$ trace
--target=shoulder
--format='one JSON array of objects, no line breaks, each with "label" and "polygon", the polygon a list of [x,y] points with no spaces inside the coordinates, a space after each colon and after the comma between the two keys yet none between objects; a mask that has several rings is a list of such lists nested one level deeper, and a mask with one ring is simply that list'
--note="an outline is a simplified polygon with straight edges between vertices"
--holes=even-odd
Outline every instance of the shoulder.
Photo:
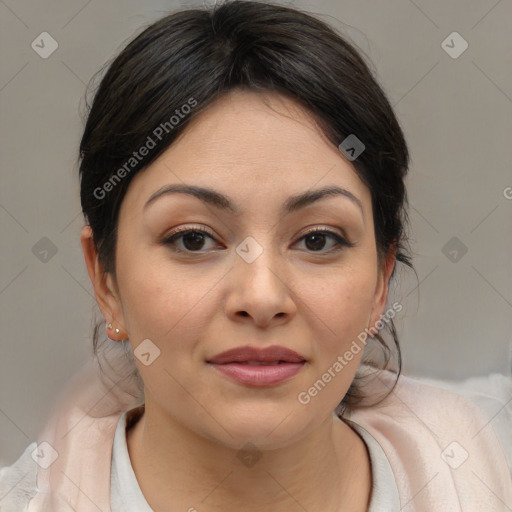
[{"label": "shoulder", "polygon": [[[390,372],[371,369],[366,374],[365,395],[374,397],[365,406],[355,409],[349,418],[367,430],[381,446],[392,468],[402,501],[411,502],[411,489],[422,489],[421,494],[415,491],[416,501],[445,510],[448,503],[453,510],[501,510],[500,506],[505,502],[512,502],[512,449],[512,382],[509,376],[495,374],[458,381],[448,381],[401,375],[394,390],[396,375]],[[377,404],[373,399],[383,392],[388,395]],[[492,489],[481,482],[492,482]]]},{"label": "shoulder", "polygon": [[[497,442],[506,460],[508,467],[512,473],[512,376],[494,373],[485,376],[473,377],[459,381],[428,378],[401,374],[394,391],[374,407],[370,407],[365,410],[355,411],[354,417],[381,427],[383,419],[396,425],[402,425],[406,429],[417,424],[422,424],[429,432],[447,440],[456,436],[464,437],[471,431],[471,441],[479,442],[482,448],[493,445]],[[386,371],[377,371],[373,368],[366,367],[361,369],[360,375],[367,380],[368,399],[378,397],[380,393],[389,392],[396,380],[396,374]]]},{"label": "shoulder", "polygon": [[36,442],[29,444],[22,454],[12,465],[0,468],[0,510],[3,512],[22,512],[27,510],[28,504],[37,492],[37,465],[31,455],[37,446]]},{"label": "shoulder", "polygon": [[[449,390],[455,393],[466,397],[479,406],[488,409],[491,404],[495,404],[510,405],[512,398],[512,377],[497,373],[493,373],[488,375],[473,377],[458,381],[419,377],[406,377],[409,379],[413,379],[419,382],[433,386]],[[508,407],[509,414],[512,409]]]},{"label": "shoulder", "polygon": [[497,373],[484,376],[473,377],[458,381],[416,377],[415,380],[426,385],[444,389],[463,397],[477,407],[487,419],[488,423],[484,428],[491,428],[496,435],[505,455],[509,468],[512,473],[512,377]]},{"label": "shoulder", "polygon": [[[454,380],[430,378],[401,373],[393,393],[389,394],[396,380],[396,374],[389,371],[383,371],[367,365],[362,365],[357,375],[363,382],[366,399],[362,402],[368,405],[381,395],[396,395],[414,399],[418,406],[425,405],[429,407],[448,401],[476,407],[487,414],[503,413],[503,417],[510,422],[512,421],[512,376],[496,373],[483,376],[472,377],[458,381]],[[388,397],[381,402],[384,406],[390,402]]]}]

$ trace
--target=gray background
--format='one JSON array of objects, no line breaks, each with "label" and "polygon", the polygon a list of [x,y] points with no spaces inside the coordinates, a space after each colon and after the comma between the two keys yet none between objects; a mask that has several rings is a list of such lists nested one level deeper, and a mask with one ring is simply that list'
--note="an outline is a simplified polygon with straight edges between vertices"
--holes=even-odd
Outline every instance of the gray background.
[{"label": "gray background", "polygon": [[[510,152],[512,128],[512,58],[510,28],[512,5],[511,0],[449,1],[439,0],[303,1],[285,2],[323,15],[323,19],[333,25],[368,55],[405,131],[413,159],[408,180],[414,261],[419,281],[411,273],[403,275],[393,295],[405,305],[397,322],[404,355],[404,373],[448,379],[499,372],[509,374],[511,369],[512,311],[512,178]],[[97,310],[78,238],[83,222],[80,208],[76,155],[82,127],[80,114],[86,84],[93,74],[146,25],[179,6],[200,5],[204,2],[67,0],[35,1],[0,0],[1,46],[0,102],[2,106],[0,208],[1,249],[0,282],[0,466],[12,463],[36,436],[56,393],[91,353],[92,314]],[[30,45],[45,30],[58,42],[58,49],[45,60]],[[462,55],[452,59],[441,44],[455,30],[470,44]],[[54,246],[55,253],[42,254],[41,249]],[[448,38],[448,44],[458,50],[461,44]]]}]

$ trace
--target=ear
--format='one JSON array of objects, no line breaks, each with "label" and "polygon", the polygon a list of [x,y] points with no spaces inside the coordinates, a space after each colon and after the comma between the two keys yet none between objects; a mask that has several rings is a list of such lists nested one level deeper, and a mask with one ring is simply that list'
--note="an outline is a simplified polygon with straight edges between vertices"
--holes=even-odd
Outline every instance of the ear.
[{"label": "ear", "polygon": [[374,326],[384,312],[387,302],[389,287],[389,281],[395,265],[396,259],[396,242],[390,246],[385,259],[381,263],[378,274],[372,310],[370,317],[370,323],[368,328]]},{"label": "ear", "polygon": [[121,304],[115,281],[110,273],[105,273],[100,264],[96,248],[94,243],[92,230],[90,226],[86,225],[82,229],[80,237],[86,265],[90,280],[93,286],[97,303],[103,315],[107,322],[112,324],[112,328],[107,329],[109,338],[120,341],[128,337],[125,327]]}]

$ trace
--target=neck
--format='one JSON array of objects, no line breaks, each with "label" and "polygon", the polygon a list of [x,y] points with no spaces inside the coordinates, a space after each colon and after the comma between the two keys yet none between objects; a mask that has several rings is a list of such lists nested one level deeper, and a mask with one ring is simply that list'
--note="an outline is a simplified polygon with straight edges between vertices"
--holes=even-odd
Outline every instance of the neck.
[{"label": "neck", "polygon": [[300,440],[279,449],[241,452],[194,433],[167,416],[162,417],[146,403],[146,408],[137,422],[127,429],[127,443],[132,465],[140,487],[151,508],[156,512],[180,510],[203,512],[241,508],[246,512],[288,512],[292,510],[335,512],[340,510],[367,511],[371,487],[371,470],[368,453],[363,441],[350,427],[333,414],[318,427]]}]

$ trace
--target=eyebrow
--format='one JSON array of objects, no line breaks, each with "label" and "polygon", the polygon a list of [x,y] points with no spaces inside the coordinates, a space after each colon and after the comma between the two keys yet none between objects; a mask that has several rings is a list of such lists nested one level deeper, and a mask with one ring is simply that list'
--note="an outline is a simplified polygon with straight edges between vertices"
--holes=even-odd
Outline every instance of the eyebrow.
[{"label": "eyebrow", "polygon": [[[212,189],[194,185],[170,184],[162,187],[154,193],[150,197],[143,207],[144,210],[158,199],[171,194],[188,194],[216,207],[230,212],[234,215],[240,215],[240,210],[230,198],[223,194]],[[322,199],[335,196],[345,197],[360,208],[364,219],[364,212],[362,203],[356,196],[346,189],[335,186],[329,186],[320,189],[304,192],[290,197],[286,200],[281,209],[281,214],[285,215],[296,211],[312,204]]]}]

